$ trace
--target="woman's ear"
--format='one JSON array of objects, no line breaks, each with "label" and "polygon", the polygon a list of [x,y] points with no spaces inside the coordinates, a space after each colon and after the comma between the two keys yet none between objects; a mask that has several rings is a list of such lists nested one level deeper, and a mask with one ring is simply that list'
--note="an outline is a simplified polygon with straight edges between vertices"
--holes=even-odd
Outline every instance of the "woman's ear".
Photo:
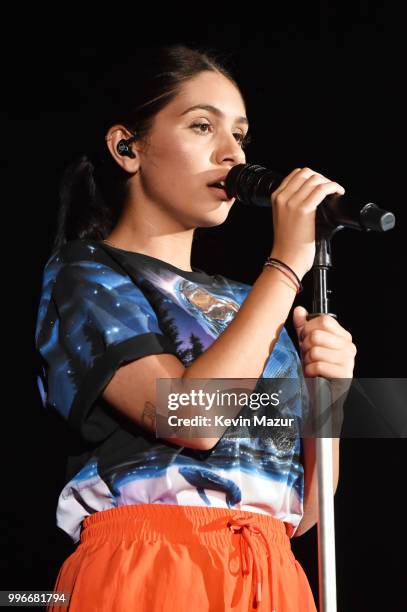
[{"label": "woman's ear", "polygon": [[140,158],[136,144],[133,139],[134,135],[129,132],[123,125],[113,125],[108,131],[105,137],[106,143],[113,158],[124,170],[132,174],[136,173],[138,171],[140,164]]}]

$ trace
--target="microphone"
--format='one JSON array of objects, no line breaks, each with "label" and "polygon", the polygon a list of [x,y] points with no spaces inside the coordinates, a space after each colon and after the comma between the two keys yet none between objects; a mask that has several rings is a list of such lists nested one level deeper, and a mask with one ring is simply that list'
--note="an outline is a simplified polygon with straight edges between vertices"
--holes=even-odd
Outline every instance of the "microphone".
[{"label": "microphone", "polygon": [[[362,206],[351,196],[336,194],[329,194],[316,209],[316,221],[320,223],[335,227],[346,227],[363,231],[387,231],[395,227],[395,217],[393,213],[382,209],[370,202]],[[244,204],[251,206],[268,207],[272,205],[271,194],[281,183],[284,177],[278,173],[256,164],[238,164],[230,170],[225,180],[225,187],[228,198],[237,198]]]}]

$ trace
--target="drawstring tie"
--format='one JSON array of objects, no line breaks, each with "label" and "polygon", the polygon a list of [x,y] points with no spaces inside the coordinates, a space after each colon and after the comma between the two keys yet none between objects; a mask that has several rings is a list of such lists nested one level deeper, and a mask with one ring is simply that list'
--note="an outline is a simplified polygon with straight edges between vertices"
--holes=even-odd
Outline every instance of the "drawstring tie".
[{"label": "drawstring tie", "polygon": [[[256,585],[255,594],[255,607],[262,601],[262,591],[263,577],[261,567],[259,564],[256,551],[253,545],[252,534],[261,535],[266,546],[268,560],[271,574],[271,553],[268,541],[263,531],[257,525],[253,524],[257,518],[253,516],[247,516],[241,517],[237,516],[228,521],[227,526],[233,533],[239,533],[243,536],[240,540],[240,545],[242,565],[242,575],[248,575],[250,571],[249,564],[249,553],[248,549],[250,548],[253,557],[254,573],[254,577]],[[276,612],[273,604],[274,594],[274,589],[272,589],[271,596],[272,599],[271,604],[272,612]]]}]

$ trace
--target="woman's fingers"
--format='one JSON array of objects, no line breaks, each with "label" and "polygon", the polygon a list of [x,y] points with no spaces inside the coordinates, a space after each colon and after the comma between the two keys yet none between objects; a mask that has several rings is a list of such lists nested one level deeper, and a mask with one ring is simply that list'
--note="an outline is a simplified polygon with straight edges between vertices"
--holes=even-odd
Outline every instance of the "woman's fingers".
[{"label": "woman's fingers", "polygon": [[296,205],[301,202],[315,190],[320,185],[330,185],[335,188],[331,192],[337,191],[339,193],[344,193],[344,188],[337,183],[332,181],[326,177],[306,167],[302,168],[296,169],[285,178],[277,189],[273,192],[273,200],[285,203]]},{"label": "woman's fingers", "polygon": [[329,363],[338,365],[343,366],[345,361],[348,361],[351,357],[350,352],[346,360],[345,357],[347,354],[337,350],[319,346],[313,346],[308,350],[303,352],[303,364],[306,365],[310,363],[315,362],[321,361],[325,363]]},{"label": "woman's fingers", "polygon": [[318,377],[322,377],[328,379],[353,379],[353,368],[349,366],[345,371],[344,367],[336,364],[327,363],[322,361],[316,361],[308,364],[304,366],[304,375],[311,378]]},{"label": "woman's fingers", "polygon": [[275,190],[276,192],[281,190],[284,189],[294,176],[303,170],[302,168],[295,168],[292,172],[287,175],[281,182],[277,189]]},{"label": "woman's fingers", "polygon": [[312,331],[306,335],[303,341],[300,341],[300,346],[302,351],[304,352],[308,350],[313,346],[319,346],[334,349],[339,349],[344,347],[348,343],[348,339],[345,335],[326,331],[317,329]]},{"label": "woman's fingers", "polygon": [[322,331],[321,336],[326,333],[330,334],[334,334],[342,337],[349,341],[352,341],[352,337],[349,331],[342,327],[335,318],[327,314],[323,314],[306,321],[301,331],[300,341],[302,341],[314,331],[313,338],[317,338],[316,331]]},{"label": "woman's fingers", "polygon": [[[337,321],[331,320],[321,317],[320,323],[325,327],[325,330],[320,328],[302,331],[305,332],[299,340],[301,352],[301,358],[304,369],[305,376],[322,376],[328,378],[352,378],[357,349],[353,343],[350,333],[339,325]],[[308,321],[308,324],[315,323],[316,319]],[[329,327],[329,332],[326,328]]]}]

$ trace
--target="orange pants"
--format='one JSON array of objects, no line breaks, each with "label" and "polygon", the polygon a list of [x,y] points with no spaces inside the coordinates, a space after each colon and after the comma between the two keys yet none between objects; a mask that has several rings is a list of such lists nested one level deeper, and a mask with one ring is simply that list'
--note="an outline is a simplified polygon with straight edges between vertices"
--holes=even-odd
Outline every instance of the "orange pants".
[{"label": "orange pants", "polygon": [[54,589],[71,593],[69,607],[52,606],[47,609],[59,611],[66,609],[76,612],[176,612],[219,612],[226,611],[245,612],[254,610],[262,612],[317,612],[308,580],[301,565],[295,558],[283,522],[265,514],[211,507],[184,506],[157,504],[139,504],[119,507],[98,512],[84,519],[78,547],[65,561],[60,569]]}]

